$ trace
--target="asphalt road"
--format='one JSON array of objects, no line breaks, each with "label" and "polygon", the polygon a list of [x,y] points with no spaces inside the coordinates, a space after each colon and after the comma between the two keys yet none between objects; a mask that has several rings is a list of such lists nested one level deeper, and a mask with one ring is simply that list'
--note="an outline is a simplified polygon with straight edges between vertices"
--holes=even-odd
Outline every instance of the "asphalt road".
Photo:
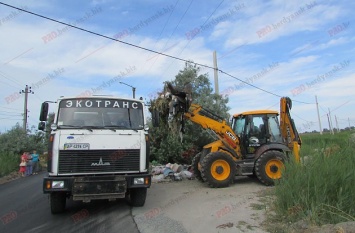
[{"label": "asphalt road", "polygon": [[131,208],[123,199],[112,202],[106,201],[97,201],[89,203],[75,202],[67,199],[66,212],[62,214],[56,215],[51,215],[48,195],[42,194],[42,186],[43,178],[47,174],[43,173],[41,174],[23,178],[7,183],[0,185],[0,232],[3,233],[49,232],[53,233],[58,232],[73,232],[77,233],[84,232],[130,232],[134,233],[139,232],[131,214]]}]

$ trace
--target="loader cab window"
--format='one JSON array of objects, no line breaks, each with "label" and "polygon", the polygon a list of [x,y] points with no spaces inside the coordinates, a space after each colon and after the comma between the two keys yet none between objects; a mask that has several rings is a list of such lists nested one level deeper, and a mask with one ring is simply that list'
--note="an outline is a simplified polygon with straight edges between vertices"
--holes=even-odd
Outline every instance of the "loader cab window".
[{"label": "loader cab window", "polygon": [[277,142],[282,143],[282,138],[280,129],[278,119],[276,115],[269,115],[268,118],[269,131],[270,137],[270,142]]},{"label": "loader cab window", "polygon": [[249,144],[256,144],[254,145],[261,144],[265,144],[266,142],[266,131],[264,122],[265,116],[266,115],[249,115],[248,118],[246,129],[246,134],[249,139]]},{"label": "loader cab window", "polygon": [[242,137],[240,136],[243,135],[245,126],[245,117],[243,116],[239,116],[241,117],[233,118],[232,122],[232,126],[235,133],[238,137]]}]

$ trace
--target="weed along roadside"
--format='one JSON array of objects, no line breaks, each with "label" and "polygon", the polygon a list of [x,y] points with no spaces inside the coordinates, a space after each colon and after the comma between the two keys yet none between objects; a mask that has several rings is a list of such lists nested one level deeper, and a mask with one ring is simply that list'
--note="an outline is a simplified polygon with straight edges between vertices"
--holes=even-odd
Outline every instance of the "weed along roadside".
[{"label": "weed along roadside", "polygon": [[308,133],[302,135],[303,143],[301,154],[304,162],[301,164],[287,163],[285,171],[285,179],[282,179],[275,187],[272,193],[274,201],[270,203],[270,214],[267,215],[269,223],[267,229],[270,232],[355,232],[355,202],[354,198],[355,188],[351,180],[354,180],[355,174],[353,168],[355,164],[355,143],[351,140],[355,135],[353,130],[344,131],[334,135],[328,134],[320,135],[316,133]]}]

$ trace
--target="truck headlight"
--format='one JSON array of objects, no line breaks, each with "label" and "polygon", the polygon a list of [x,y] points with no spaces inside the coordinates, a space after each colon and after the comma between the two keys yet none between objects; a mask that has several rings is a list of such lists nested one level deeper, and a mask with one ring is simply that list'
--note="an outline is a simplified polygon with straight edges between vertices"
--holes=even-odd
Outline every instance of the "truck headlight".
[{"label": "truck headlight", "polygon": [[133,183],[135,185],[145,184],[144,183],[144,178],[134,178]]},{"label": "truck headlight", "polygon": [[53,189],[58,188],[64,188],[64,181],[52,181],[52,187]]}]

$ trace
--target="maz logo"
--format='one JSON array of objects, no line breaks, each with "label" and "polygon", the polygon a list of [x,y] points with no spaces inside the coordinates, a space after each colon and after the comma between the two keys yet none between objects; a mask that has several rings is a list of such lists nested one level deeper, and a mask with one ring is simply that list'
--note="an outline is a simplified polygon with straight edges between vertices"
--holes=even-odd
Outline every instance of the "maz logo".
[{"label": "maz logo", "polygon": [[108,166],[111,164],[108,162],[106,162],[104,163],[101,156],[99,162],[100,163],[92,163],[91,166]]}]

